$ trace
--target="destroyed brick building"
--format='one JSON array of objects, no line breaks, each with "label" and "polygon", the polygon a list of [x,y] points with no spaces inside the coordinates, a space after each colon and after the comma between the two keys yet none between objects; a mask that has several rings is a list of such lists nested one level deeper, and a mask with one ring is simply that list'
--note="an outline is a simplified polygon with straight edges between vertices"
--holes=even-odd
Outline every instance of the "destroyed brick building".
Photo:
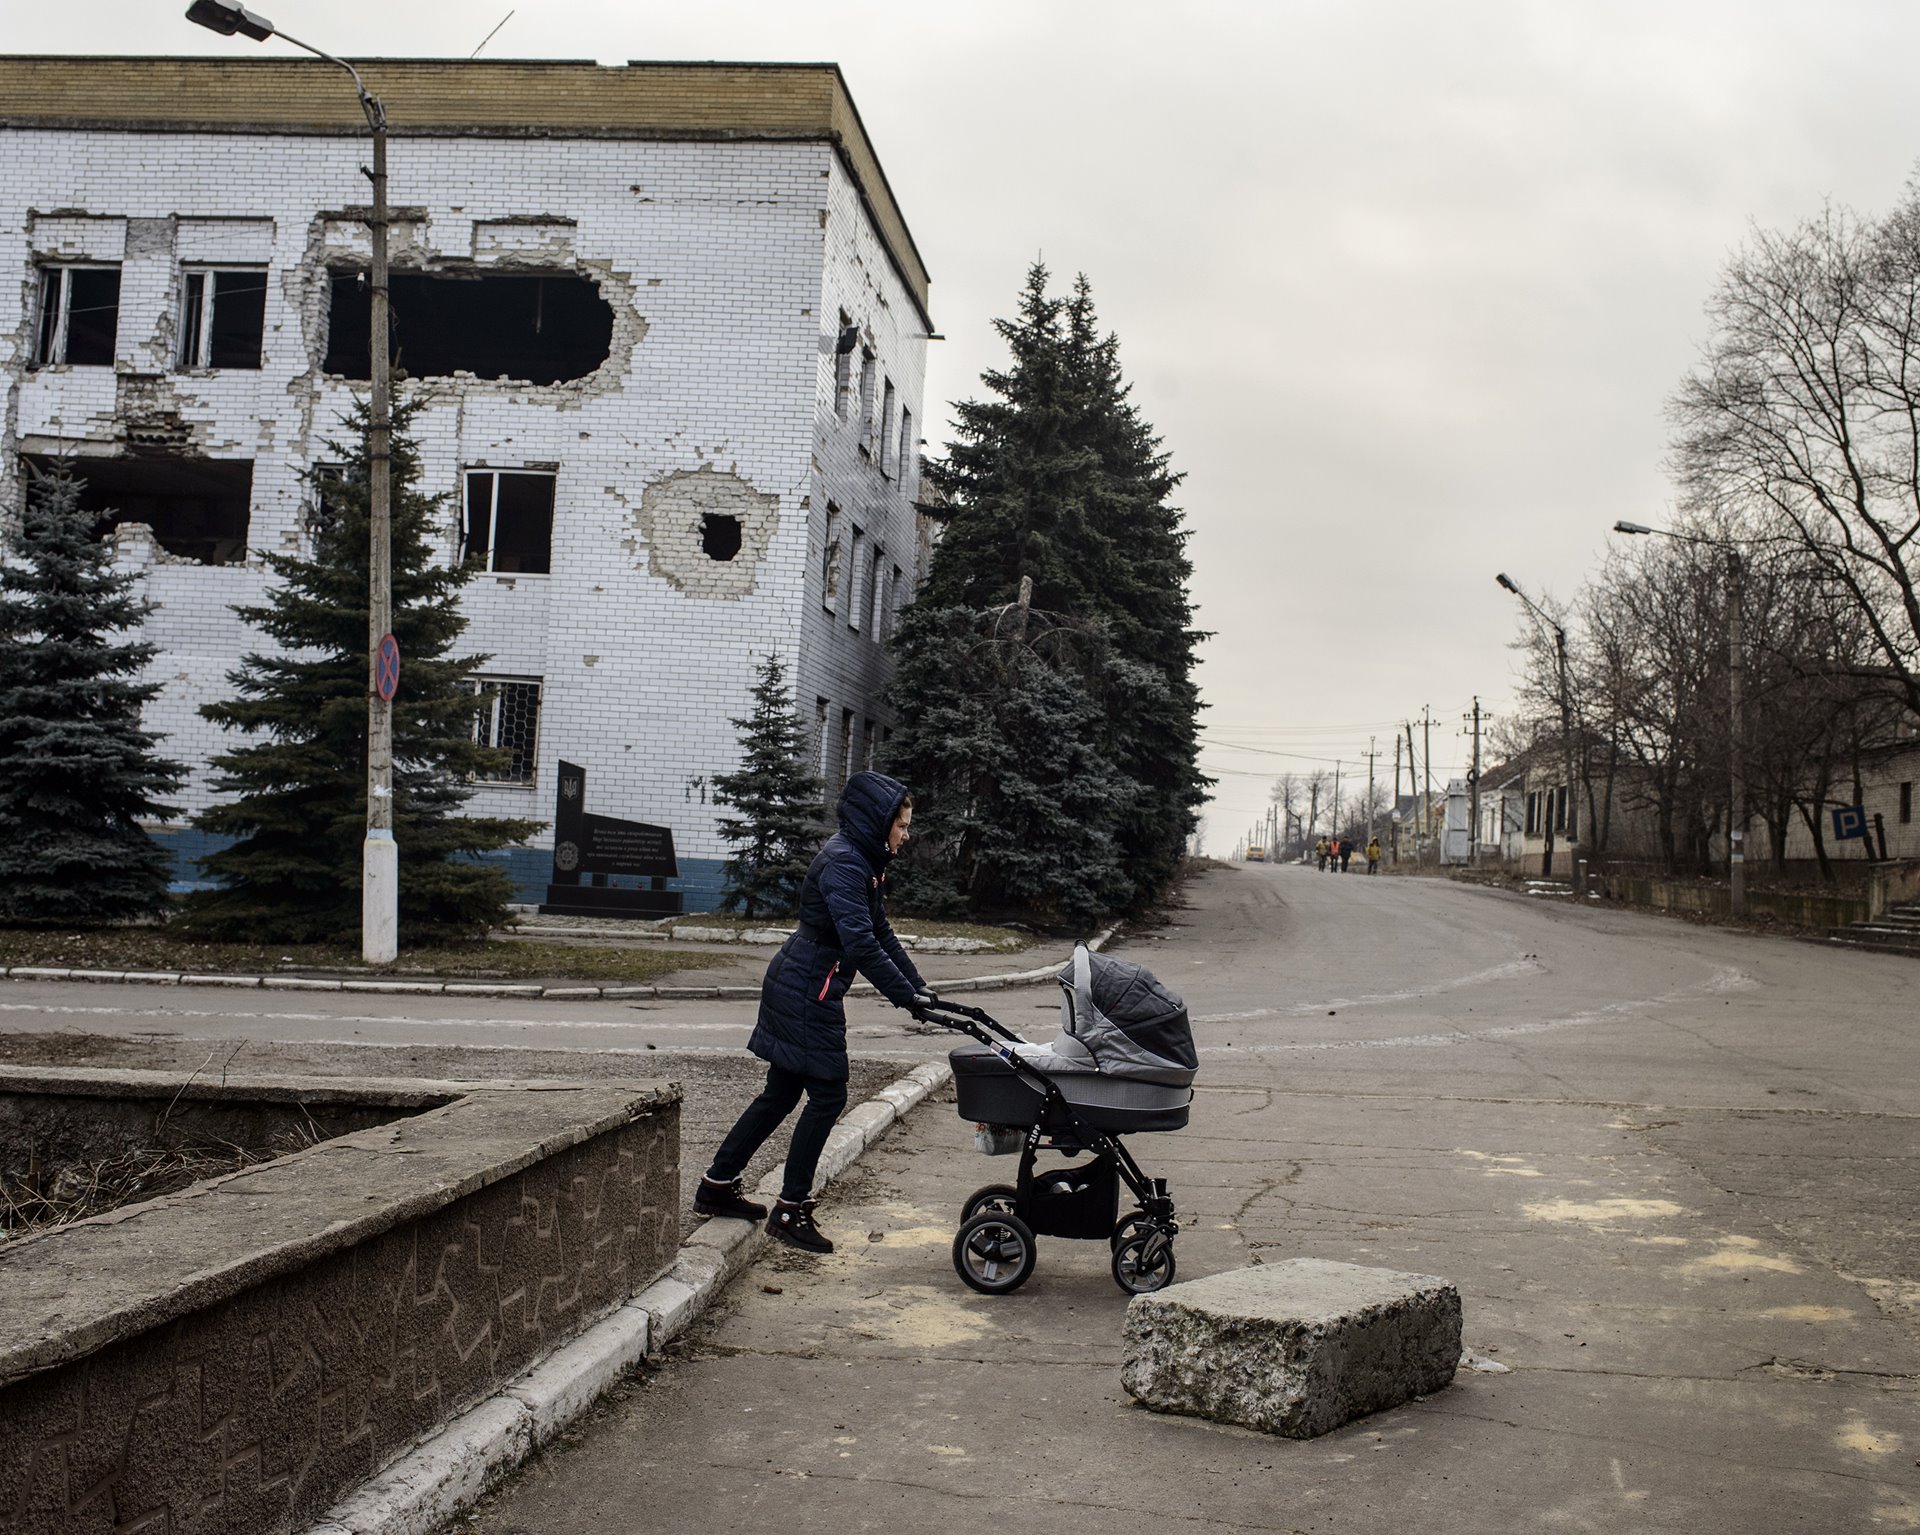
[{"label": "destroyed brick building", "polygon": [[[443,558],[473,562],[467,647],[489,655],[481,729],[511,765],[471,801],[474,813],[551,817],[554,765],[563,756],[590,769],[596,810],[672,829],[689,910],[712,904],[722,855],[708,784],[738,760],[730,716],[745,713],[756,655],[782,654],[830,790],[885,742],[886,636],[924,571],[932,530],[915,503],[928,311],[927,272],[835,66],[373,61],[362,72],[390,116],[394,337],[431,491],[444,497]],[[208,803],[207,762],[223,739],[200,715],[242,652],[263,644],[230,610],[266,596],[265,552],[301,549],[325,498],[312,479],[368,366],[366,130],[348,80],[323,62],[293,59],[0,57],[0,321],[0,516],[15,516],[33,464],[71,454],[121,566],[142,574],[162,691],[147,719],[194,772],[181,803]],[[511,855],[523,891],[547,878],[546,847]],[[198,834],[165,832],[190,870]]]}]

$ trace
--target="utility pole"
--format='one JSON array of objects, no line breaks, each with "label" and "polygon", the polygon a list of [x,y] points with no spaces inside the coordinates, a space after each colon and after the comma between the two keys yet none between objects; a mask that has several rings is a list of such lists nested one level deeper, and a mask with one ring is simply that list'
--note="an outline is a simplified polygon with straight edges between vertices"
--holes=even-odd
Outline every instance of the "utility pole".
[{"label": "utility pole", "polygon": [[1376,738],[1370,737],[1368,755],[1367,813],[1369,840],[1370,845],[1375,839],[1375,779],[1374,768],[1376,753]]},{"label": "utility pole", "polygon": [[1423,827],[1430,836],[1431,828],[1427,824],[1430,812],[1432,783],[1431,764],[1431,706],[1423,706],[1423,733],[1422,738],[1423,782],[1421,792],[1421,800]]},{"label": "utility pole", "polygon": [[1730,810],[1729,855],[1730,911],[1735,918],[1746,914],[1745,886],[1744,847],[1748,816],[1744,782],[1743,724],[1744,656],[1743,594],[1744,570],[1741,554],[1730,546],[1727,551],[1730,733]]},{"label": "utility pole", "polygon": [[1473,698],[1472,719],[1472,767],[1469,780],[1471,825],[1469,851],[1469,865],[1477,865],[1480,822],[1480,759],[1481,713],[1477,695]]},{"label": "utility pole", "polygon": [[1336,770],[1334,780],[1330,833],[1337,838],[1340,834],[1340,784],[1342,764],[1336,759]]},{"label": "utility pole", "polygon": [[1400,773],[1400,737],[1396,731],[1394,742],[1393,807],[1394,814],[1390,815],[1390,834],[1392,862],[1397,868],[1398,854],[1398,841],[1400,825],[1397,813],[1398,807],[1398,789]]},{"label": "utility pole", "polygon": [[1417,755],[1415,749],[1412,723],[1409,719],[1406,723],[1407,756],[1408,766],[1409,796],[1416,810],[1416,818],[1414,828],[1416,839],[1416,855],[1419,849],[1419,840],[1424,830],[1423,823],[1420,819],[1417,773]]}]

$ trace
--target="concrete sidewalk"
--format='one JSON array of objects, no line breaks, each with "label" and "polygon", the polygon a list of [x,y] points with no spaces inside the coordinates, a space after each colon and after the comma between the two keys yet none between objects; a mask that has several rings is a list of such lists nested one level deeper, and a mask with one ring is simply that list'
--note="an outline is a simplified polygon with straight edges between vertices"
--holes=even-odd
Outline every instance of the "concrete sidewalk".
[{"label": "concrete sidewalk", "polygon": [[[1463,1372],[1448,1391],[1304,1445],[1142,1411],[1119,1388],[1121,1294],[1109,1278],[1104,1244],[1042,1240],[1035,1278],[1017,1295],[989,1300],[961,1287],[947,1255],[961,1199],[1008,1164],[966,1153],[967,1129],[933,1102],[872,1153],[823,1218],[840,1251],[825,1260],[771,1252],[671,1357],[486,1504],[474,1528],[502,1535],[775,1527],[792,1532],[935,1528],[974,1518],[1005,1531],[1057,1532],[1063,1517],[1230,1531],[1529,1530],[1833,1531],[1920,1525],[1914,1389],[1920,1358],[1910,1330],[1860,1311],[1857,1291],[1794,1261],[1771,1230],[1748,1228],[1724,1196],[1698,1179],[1657,1178],[1610,1109],[1461,1104],[1434,1112],[1386,1099],[1357,1118],[1334,1100],[1215,1090],[1183,1135],[1135,1138],[1143,1165],[1172,1177],[1186,1226],[1177,1248],[1184,1278],[1278,1255],[1318,1256],[1444,1273],[1464,1291],[1468,1348],[1512,1373]],[[1555,1208],[1546,1220],[1525,1216],[1521,1203]]]}]

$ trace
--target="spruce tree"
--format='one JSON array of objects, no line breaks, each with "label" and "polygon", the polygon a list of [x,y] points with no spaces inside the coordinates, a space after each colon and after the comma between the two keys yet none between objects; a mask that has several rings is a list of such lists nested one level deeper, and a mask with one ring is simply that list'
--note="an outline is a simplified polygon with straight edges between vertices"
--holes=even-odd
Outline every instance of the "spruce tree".
[{"label": "spruce tree", "polygon": [[[1155,899],[1177,867],[1207,785],[1198,770],[1192,620],[1181,514],[1166,501],[1178,480],[1151,429],[1130,401],[1114,337],[1100,334],[1084,278],[1067,301],[1048,295],[1046,270],[1031,268],[1015,320],[996,322],[1012,356],[1008,368],[983,375],[990,397],[956,406],[959,437],[930,475],[954,507],[922,593],[898,633],[895,697],[902,720],[890,759],[920,796],[921,855],[909,864],[908,897],[917,905],[951,908],[1023,907],[1037,915],[1136,909]],[[1062,838],[1047,824],[1052,805],[1072,802],[1079,838]],[[1035,733],[1035,708],[1052,710],[1053,728]]]},{"label": "spruce tree", "polygon": [[777,654],[770,653],[758,668],[751,712],[730,722],[741,732],[742,757],[738,771],[713,778],[713,802],[739,813],[719,819],[720,836],[734,849],[725,866],[723,910],[742,910],[746,917],[790,915],[797,910],[800,886],[821,839],[825,817],[819,780],[806,763],[806,738],[786,686],[784,668]]},{"label": "spruce tree", "polygon": [[64,463],[53,474],[30,478],[20,521],[0,564],[0,921],[91,924],[154,915],[166,908],[172,859],[138,823],[171,819],[176,812],[159,802],[179,786],[184,769],[155,755],[157,735],[141,727],[142,708],[160,688],[137,680],[156,647],[129,637],[153,607],[134,593],[137,578],[112,571],[110,548],[96,536],[96,516],[80,509],[81,484]]},{"label": "spruce tree", "polygon": [[[367,757],[369,492],[367,407],[358,401],[348,421],[352,442],[326,444],[345,472],[311,484],[324,513],[315,523],[311,555],[268,554],[267,565],[278,581],[266,605],[234,610],[275,644],[272,652],[250,653],[228,677],[237,697],[201,708],[205,716],[249,739],[215,759],[215,788],[234,797],[195,816],[198,828],[236,840],[201,861],[219,887],[188,897],[187,918],[199,930],[278,942],[347,941],[361,929]],[[472,570],[433,560],[442,501],[420,490],[418,450],[408,430],[419,404],[409,401],[395,408],[391,466],[392,627],[403,661],[393,712],[394,833],[400,849],[399,916],[404,936],[476,935],[504,918],[513,887],[504,869],[476,858],[527,838],[536,821],[459,815],[477,778],[504,755],[476,743],[475,671],[485,656],[452,654],[466,623],[457,599]]]}]

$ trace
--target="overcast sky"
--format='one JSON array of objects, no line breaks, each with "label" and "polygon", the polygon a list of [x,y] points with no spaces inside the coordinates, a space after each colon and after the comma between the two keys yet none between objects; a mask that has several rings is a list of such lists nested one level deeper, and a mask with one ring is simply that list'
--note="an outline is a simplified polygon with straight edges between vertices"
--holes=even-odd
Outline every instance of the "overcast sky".
[{"label": "overcast sky", "polygon": [[[1572,594],[1618,516],[1658,522],[1668,508],[1663,402],[1697,351],[1703,299],[1750,224],[1783,225],[1831,201],[1878,213],[1898,199],[1920,153],[1920,7],[1907,0],[1531,3],[1466,0],[953,3],[720,0],[670,6],[619,0],[520,0],[486,56],[627,59],[836,60],[841,66],[933,277],[933,313],[948,341],[930,349],[928,435],[936,452],[945,435],[939,404],[974,394],[1029,261],[1088,275],[1143,406],[1182,470],[1205,649],[1206,766],[1219,776],[1207,844],[1224,853],[1262,812],[1273,773],[1344,760],[1350,773],[1377,738],[1385,780],[1396,726],[1431,705],[1436,776],[1466,761],[1460,722],[1474,694],[1497,712],[1512,690],[1517,606],[1492,580],[1503,569],[1536,594]],[[347,55],[466,56],[513,0],[262,0],[257,8],[298,36]],[[184,0],[0,1],[0,46],[19,52],[206,52],[233,48],[183,21]]]}]

